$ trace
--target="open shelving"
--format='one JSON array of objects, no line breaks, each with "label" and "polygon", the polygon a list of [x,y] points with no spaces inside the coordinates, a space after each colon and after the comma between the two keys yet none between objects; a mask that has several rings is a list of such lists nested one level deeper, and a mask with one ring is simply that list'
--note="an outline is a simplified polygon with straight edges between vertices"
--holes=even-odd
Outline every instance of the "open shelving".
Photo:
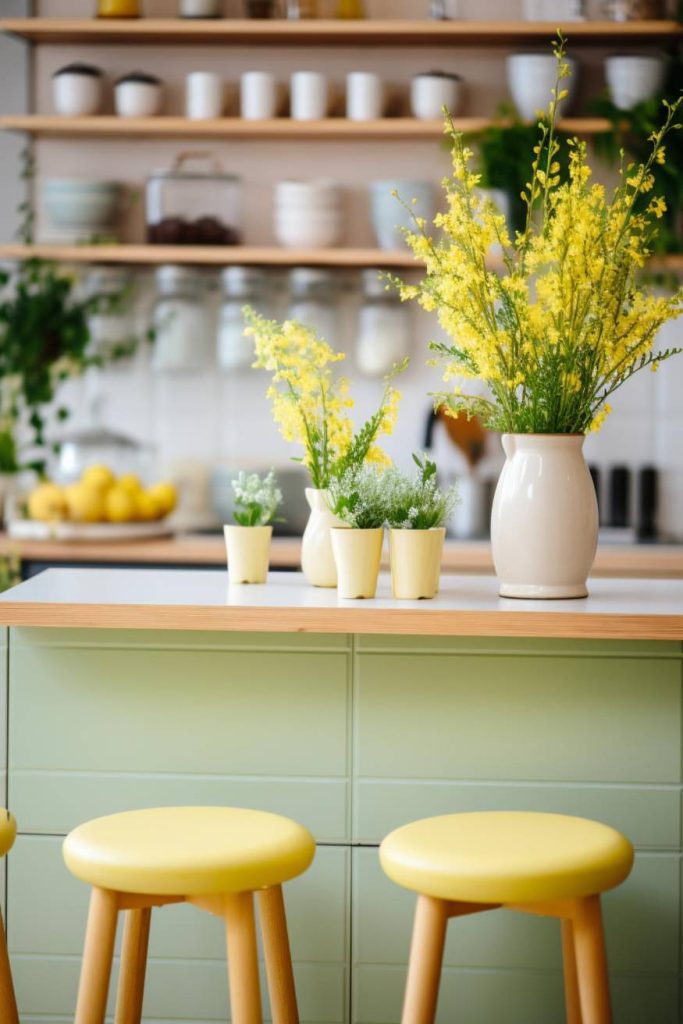
[{"label": "open shelving", "polygon": [[175,19],[133,19],[127,20],[34,18],[0,19],[0,30],[34,43],[47,44],[89,44],[192,45],[198,43],[221,45],[298,45],[302,44],[372,46],[468,46],[472,45],[511,46],[548,41],[559,27],[574,45],[597,45],[659,43],[672,42],[681,37],[683,27],[675,21],[638,21],[621,23],[608,21],[574,21],[566,23],[511,21],[329,20],[316,19],[299,21],[246,19],[189,20]]}]

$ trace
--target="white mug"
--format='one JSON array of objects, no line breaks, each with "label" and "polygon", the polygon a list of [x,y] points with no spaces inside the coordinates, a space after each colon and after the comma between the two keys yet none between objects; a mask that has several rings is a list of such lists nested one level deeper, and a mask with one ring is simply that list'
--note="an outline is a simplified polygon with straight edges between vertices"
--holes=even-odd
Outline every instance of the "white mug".
[{"label": "white mug", "polygon": [[326,117],[328,109],[328,84],[325,75],[317,72],[305,71],[300,71],[292,73],[291,80],[291,117],[296,120],[318,120]]},{"label": "white mug", "polygon": [[274,76],[270,72],[258,71],[249,71],[242,74],[240,82],[240,109],[241,117],[248,120],[266,120],[276,116],[277,108],[277,88]]},{"label": "white mug", "polygon": [[223,109],[223,83],[220,76],[212,72],[196,71],[187,75],[186,84],[186,113],[188,118],[197,120],[217,118],[221,116]]},{"label": "white mug", "polygon": [[358,121],[365,121],[381,118],[383,113],[383,85],[379,76],[371,72],[358,71],[349,73],[346,80],[346,115],[349,120]]}]

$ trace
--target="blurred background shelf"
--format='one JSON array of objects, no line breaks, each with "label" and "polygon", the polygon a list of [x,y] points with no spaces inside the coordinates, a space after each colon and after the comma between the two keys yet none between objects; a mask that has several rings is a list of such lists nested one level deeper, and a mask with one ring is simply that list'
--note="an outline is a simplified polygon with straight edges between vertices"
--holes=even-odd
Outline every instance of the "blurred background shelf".
[{"label": "blurred background shelf", "polygon": [[609,45],[615,43],[671,42],[681,37],[682,27],[674,21],[638,21],[622,23],[594,21],[564,23],[558,26],[551,22],[377,20],[349,21],[316,19],[299,21],[244,19],[194,20],[168,19],[104,20],[37,18],[0,19],[0,30],[34,43],[79,43],[96,44],[119,43],[149,45],[163,44],[192,45],[199,42],[220,45],[260,44],[283,45],[291,44],[393,46],[445,45],[466,46],[477,44],[508,46],[545,41],[553,37],[558,27],[576,44]]}]

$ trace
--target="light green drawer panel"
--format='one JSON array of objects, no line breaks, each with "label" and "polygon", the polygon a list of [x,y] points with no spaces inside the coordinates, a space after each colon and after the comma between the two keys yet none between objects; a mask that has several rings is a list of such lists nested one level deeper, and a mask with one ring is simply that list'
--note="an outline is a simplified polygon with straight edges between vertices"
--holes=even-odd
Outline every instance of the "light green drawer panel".
[{"label": "light green drawer panel", "polygon": [[[605,896],[605,920],[610,966],[613,971],[648,971],[677,973],[679,969],[679,857],[672,855],[639,853],[632,874],[623,886]],[[484,968],[559,969],[561,964],[559,923],[553,920],[505,911],[496,911],[454,920],[449,924],[445,963],[453,967]],[[376,849],[354,850],[354,906],[353,939],[354,960],[359,963],[394,965],[406,963],[415,904],[415,895],[394,885],[381,872]]]},{"label": "light green drawer panel", "polygon": [[55,647],[108,649],[193,650],[215,650],[226,651],[245,650],[259,652],[265,650],[298,651],[351,651],[351,637],[343,634],[336,635],[314,634],[211,631],[72,629],[13,627],[10,631],[12,648],[27,647],[55,648]]},{"label": "light green drawer panel", "polygon": [[573,658],[460,656],[367,655],[358,657],[359,673],[356,695],[356,774],[363,777],[434,779],[482,779],[672,783],[681,782],[681,665],[678,659]]},{"label": "light green drawer panel", "polygon": [[[561,972],[526,972],[476,971],[445,969],[443,973],[436,1024],[545,1024],[566,1024]],[[670,976],[617,977],[611,983],[614,1012],[614,1024],[681,1024],[677,978]],[[404,970],[363,964],[354,975],[354,1008],[353,1024],[399,1024],[405,978]]]},{"label": "light green drawer panel", "polygon": [[394,829],[412,820],[447,813],[496,810],[518,810],[563,813],[601,820],[624,832],[635,845],[658,848],[679,848],[681,822],[680,787],[571,785],[496,783],[422,781],[418,782],[360,780],[355,784],[353,837],[356,842],[377,842]]},{"label": "light green drawer panel", "polygon": [[11,650],[11,769],[78,770],[153,772],[331,777],[347,774],[347,655],[334,653],[306,654],[265,651],[258,654],[194,650],[103,650],[24,646]]},{"label": "light green drawer panel", "polygon": [[356,649],[362,653],[435,653],[448,655],[479,654],[503,657],[511,655],[568,657],[617,656],[641,658],[646,657],[683,658],[683,643],[675,641],[623,640],[597,639],[593,640],[486,637],[468,637],[360,635],[356,638]]},{"label": "light green drawer panel", "polygon": [[[12,962],[17,964],[17,985],[20,995],[20,1007],[27,1014],[45,1013],[53,998],[52,1013],[73,1013],[79,959],[81,955],[90,889],[68,874],[61,859],[61,840],[50,837],[19,836],[9,867],[9,900],[8,937]],[[341,847],[321,847],[308,873],[284,886],[293,957],[307,1021],[333,1021],[342,1020],[348,956],[349,850]],[[219,919],[190,907],[178,906],[153,911],[150,951],[148,1013],[162,1018],[169,1016],[193,1021],[203,1016],[211,1020],[225,1018],[225,970],[224,933]],[[169,1001],[177,997],[185,1011],[173,1013]],[[188,1003],[196,987],[198,1002],[193,1009]],[[178,980],[169,980],[169,971],[178,968]],[[179,992],[184,985],[194,986],[184,995]],[[61,982],[57,976],[62,967],[65,975]],[[199,992],[206,983],[210,994]]]},{"label": "light green drawer panel", "polygon": [[348,799],[350,783],[344,780],[248,778],[194,775],[63,772],[33,771],[13,771],[11,776],[10,803],[24,831],[64,834],[81,822],[105,814],[153,806],[196,805],[244,806],[283,814],[301,822],[312,831],[319,841],[332,842],[347,839]]},{"label": "light green drawer panel", "polygon": [[0,803],[4,803],[6,798],[6,778],[4,772],[7,754],[7,709],[8,687],[8,631],[6,627],[0,627],[0,764],[3,770],[3,777],[1,781],[0,798]]}]

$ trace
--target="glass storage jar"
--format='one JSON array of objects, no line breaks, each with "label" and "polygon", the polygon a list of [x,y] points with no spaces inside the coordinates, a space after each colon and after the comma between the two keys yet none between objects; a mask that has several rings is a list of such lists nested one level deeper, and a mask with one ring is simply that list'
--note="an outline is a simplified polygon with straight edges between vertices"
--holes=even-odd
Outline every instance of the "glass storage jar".
[{"label": "glass storage jar", "polygon": [[87,320],[90,337],[89,354],[97,356],[109,354],[122,346],[128,346],[135,336],[134,295],[133,277],[126,268],[110,267],[95,267],[87,275],[83,284],[86,298],[96,300],[96,307]]},{"label": "glass storage jar", "polygon": [[323,339],[334,348],[336,332],[336,287],[334,274],[328,270],[316,268],[299,267],[291,270],[289,277],[290,299],[288,313],[288,318],[297,321],[314,330]]},{"label": "glass storage jar", "polygon": [[179,0],[178,7],[178,13],[179,17],[189,19],[218,18],[222,17],[222,0]]},{"label": "glass storage jar", "polygon": [[225,172],[209,152],[183,152],[178,157],[172,167],[155,171],[147,178],[146,199],[147,239],[149,243],[171,245],[235,245],[240,243],[241,179]]},{"label": "glass storage jar", "polygon": [[262,315],[268,315],[269,280],[266,272],[257,267],[231,266],[222,270],[221,281],[223,295],[218,318],[217,349],[218,363],[222,369],[230,371],[250,368],[255,359],[253,339],[244,335],[245,325],[243,307],[249,305]]},{"label": "glass storage jar", "polygon": [[357,368],[366,376],[382,376],[388,373],[396,363],[403,359],[408,353],[411,338],[409,310],[401,301],[399,293],[387,291],[384,281],[380,279],[378,270],[368,269],[362,273],[363,301],[359,312],[356,355]]},{"label": "glass storage jar", "polygon": [[154,332],[153,369],[159,372],[197,370],[203,369],[208,362],[209,342],[209,322],[206,308],[204,283],[200,274],[191,268],[174,265],[162,265],[156,271],[157,296],[152,315],[152,327]]}]

